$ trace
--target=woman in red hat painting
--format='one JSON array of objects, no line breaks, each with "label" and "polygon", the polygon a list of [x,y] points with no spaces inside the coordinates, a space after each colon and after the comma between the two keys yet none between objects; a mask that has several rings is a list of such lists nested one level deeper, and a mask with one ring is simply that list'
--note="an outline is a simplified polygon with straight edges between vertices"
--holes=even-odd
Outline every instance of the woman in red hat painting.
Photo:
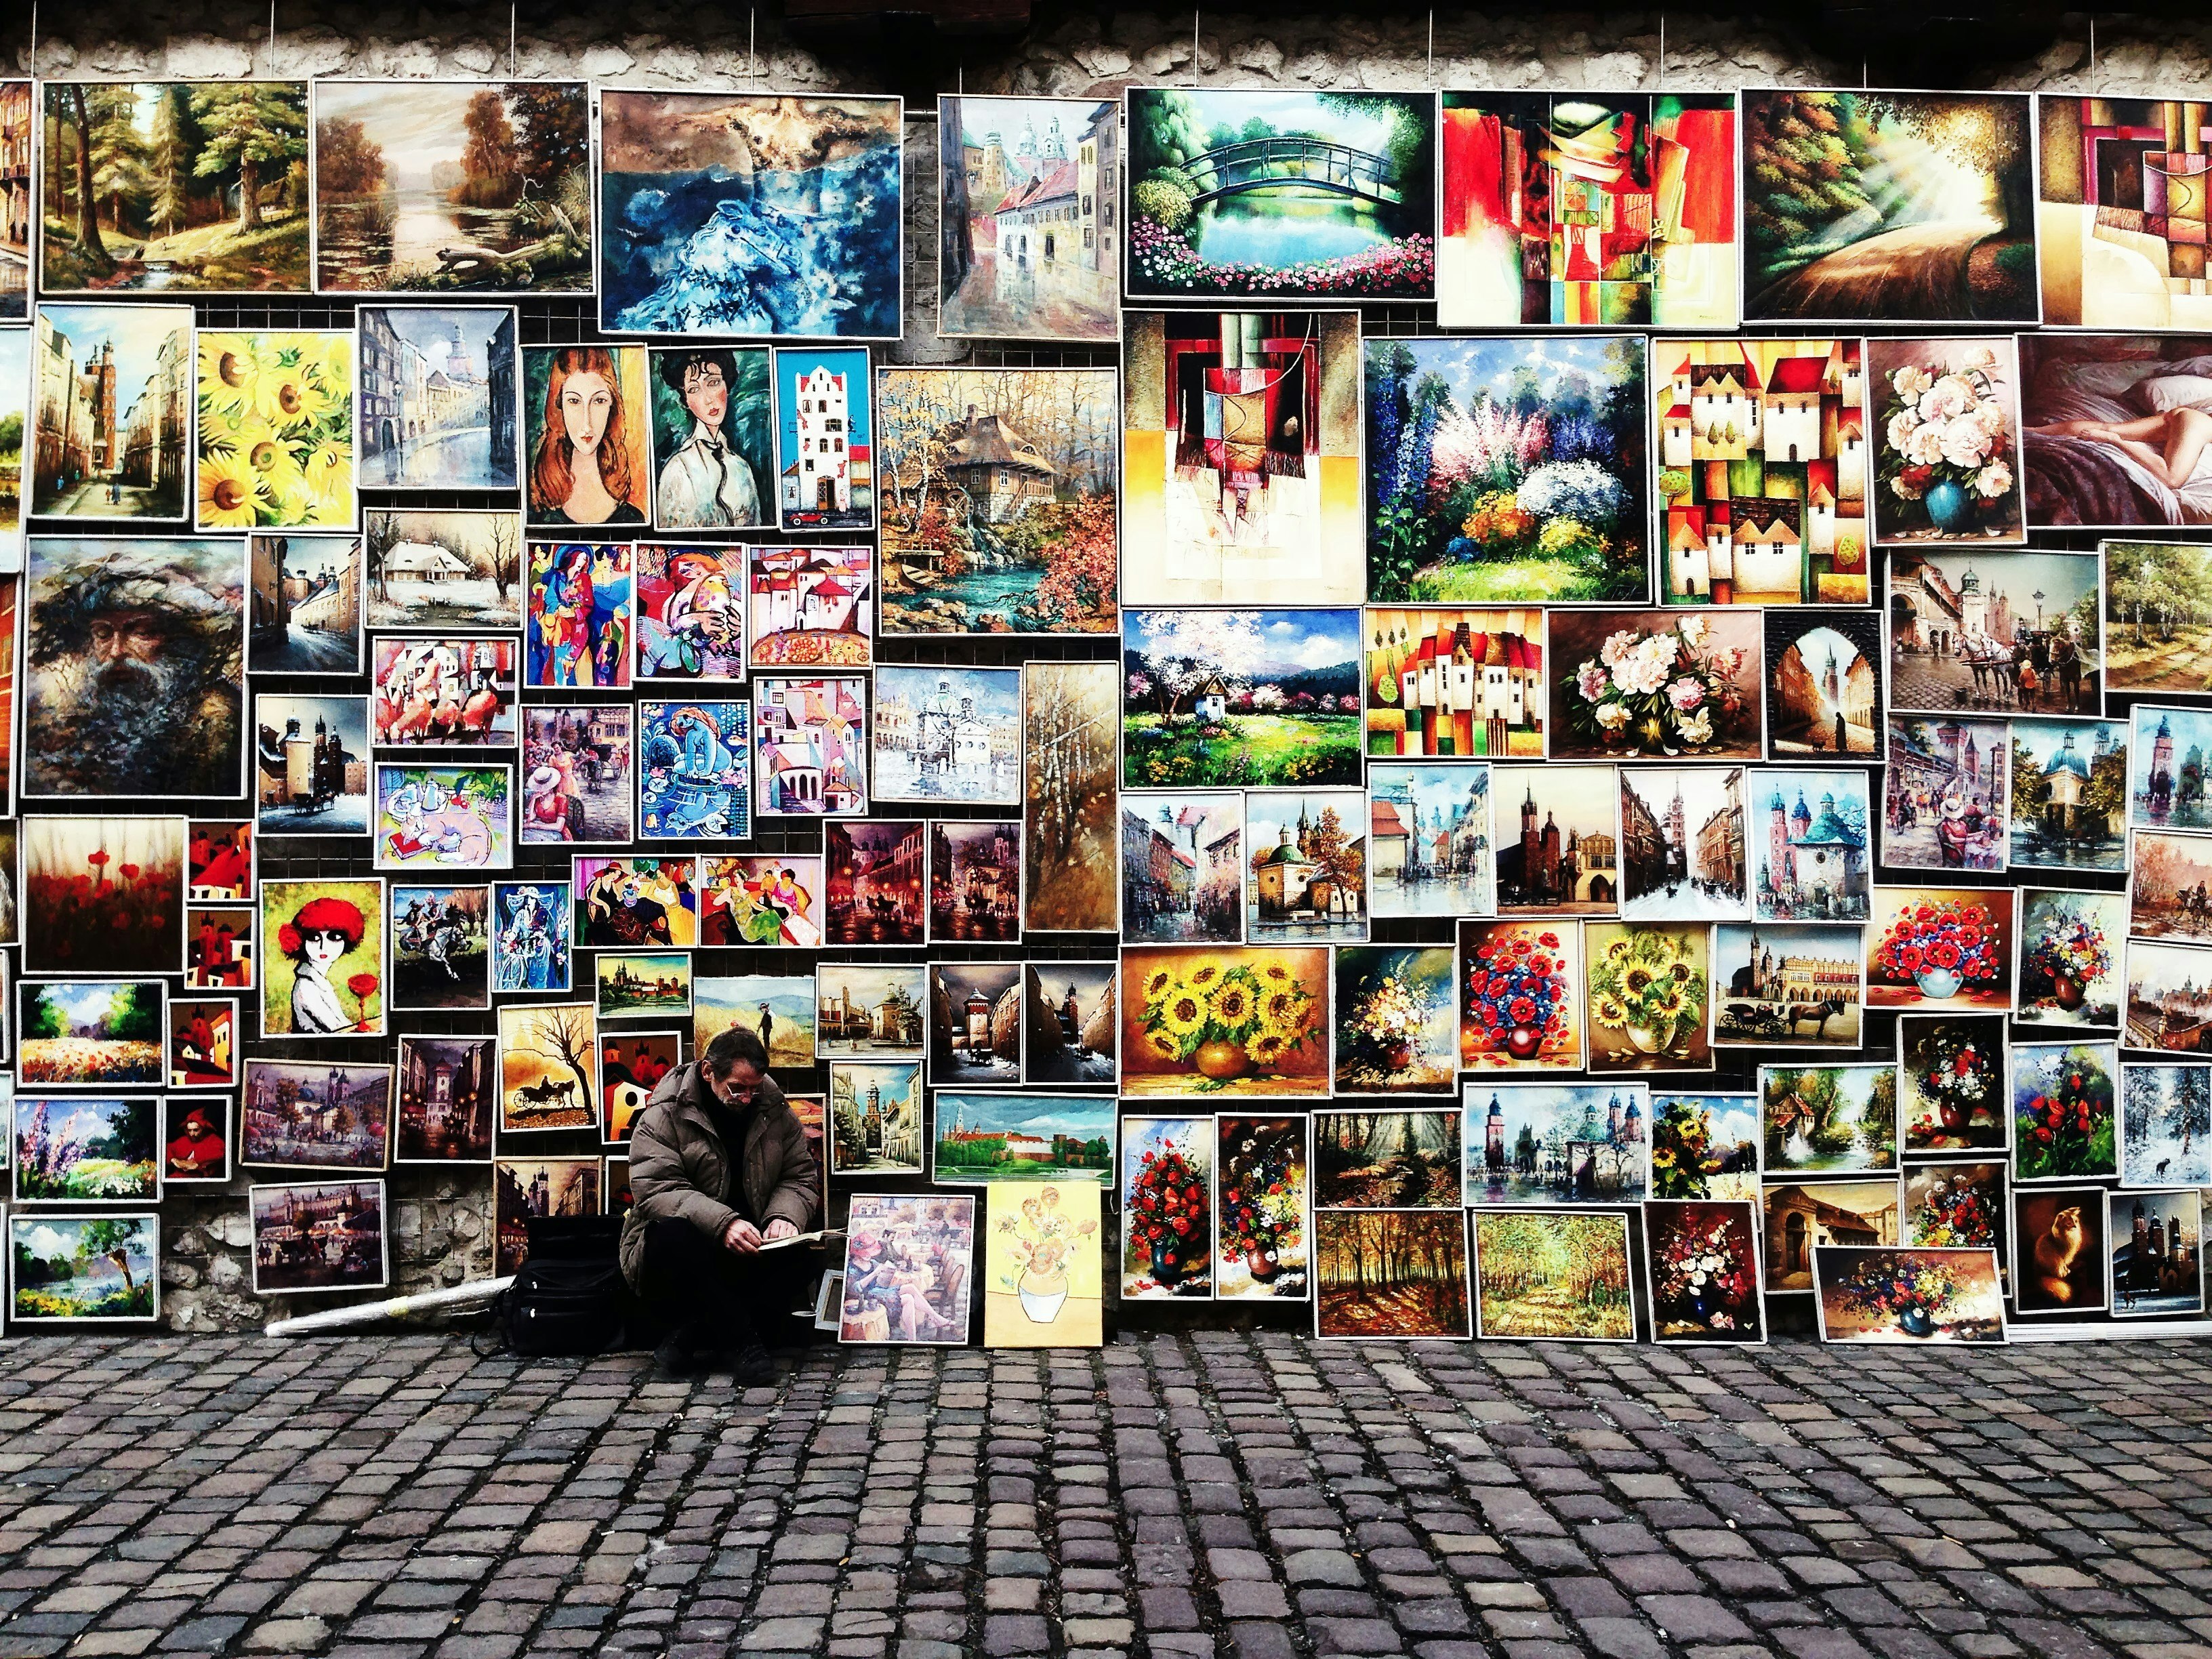
[{"label": "woman in red hat painting", "polygon": [[342,1034],[374,1030],[374,1021],[349,1016],[328,976],[335,964],[360,945],[366,933],[366,921],[360,908],[349,901],[325,896],[310,901],[278,930],[278,948],[295,963],[290,997],[292,1031],[301,1035]]}]

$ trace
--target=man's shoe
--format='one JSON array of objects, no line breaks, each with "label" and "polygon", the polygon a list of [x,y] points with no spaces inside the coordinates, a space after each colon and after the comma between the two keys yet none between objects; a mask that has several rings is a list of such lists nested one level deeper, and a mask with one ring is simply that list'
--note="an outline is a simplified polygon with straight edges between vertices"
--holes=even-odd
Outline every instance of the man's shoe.
[{"label": "man's shoe", "polygon": [[695,1345],[691,1332],[680,1328],[665,1339],[654,1351],[655,1364],[664,1375],[680,1377],[695,1375],[705,1369],[704,1357]]},{"label": "man's shoe", "polygon": [[753,1387],[771,1385],[778,1379],[775,1362],[764,1346],[757,1342],[748,1342],[736,1349],[731,1357],[731,1370],[733,1379],[739,1387]]}]

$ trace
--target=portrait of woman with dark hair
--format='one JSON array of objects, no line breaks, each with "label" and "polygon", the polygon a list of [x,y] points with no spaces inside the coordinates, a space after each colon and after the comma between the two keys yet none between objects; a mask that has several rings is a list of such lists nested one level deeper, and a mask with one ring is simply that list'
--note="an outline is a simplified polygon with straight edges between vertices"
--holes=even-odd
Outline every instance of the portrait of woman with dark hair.
[{"label": "portrait of woman with dark hair", "polygon": [[386,896],[380,880],[339,879],[264,882],[261,897],[261,936],[266,948],[261,1018],[264,1035],[307,1037],[384,1035],[388,1030],[385,963]]},{"label": "portrait of woman with dark hair", "polygon": [[532,424],[528,518],[532,525],[640,526],[647,524],[642,349],[576,346],[526,352]]}]

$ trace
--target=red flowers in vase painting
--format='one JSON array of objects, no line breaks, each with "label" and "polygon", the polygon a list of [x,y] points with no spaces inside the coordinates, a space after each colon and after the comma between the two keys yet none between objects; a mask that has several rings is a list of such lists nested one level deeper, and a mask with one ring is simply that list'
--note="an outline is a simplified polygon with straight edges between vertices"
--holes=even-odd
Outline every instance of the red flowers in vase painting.
[{"label": "red flowers in vase painting", "polygon": [[1910,904],[1887,927],[1871,960],[1873,968],[1889,979],[1913,981],[1925,997],[1939,1000],[1958,995],[1963,988],[1995,983],[2001,975],[2000,935],[1990,912],[1982,905],[1946,901]]},{"label": "red flowers in vase painting", "polygon": [[1205,1296],[1210,1292],[1211,1220],[1207,1194],[1208,1180],[1182,1152],[1146,1152],[1128,1188],[1126,1251],[1133,1266],[1154,1285],[1178,1295]]}]

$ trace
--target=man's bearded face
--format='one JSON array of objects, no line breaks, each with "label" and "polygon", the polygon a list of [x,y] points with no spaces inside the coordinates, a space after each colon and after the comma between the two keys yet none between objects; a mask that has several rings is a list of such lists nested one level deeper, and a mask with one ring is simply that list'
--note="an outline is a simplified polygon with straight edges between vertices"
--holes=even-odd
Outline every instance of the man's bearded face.
[{"label": "man's bearded face", "polygon": [[165,617],[149,609],[101,612],[89,623],[88,653],[94,667],[89,693],[104,702],[155,707],[173,697],[194,694],[199,688],[202,664],[198,652],[180,648]]}]

